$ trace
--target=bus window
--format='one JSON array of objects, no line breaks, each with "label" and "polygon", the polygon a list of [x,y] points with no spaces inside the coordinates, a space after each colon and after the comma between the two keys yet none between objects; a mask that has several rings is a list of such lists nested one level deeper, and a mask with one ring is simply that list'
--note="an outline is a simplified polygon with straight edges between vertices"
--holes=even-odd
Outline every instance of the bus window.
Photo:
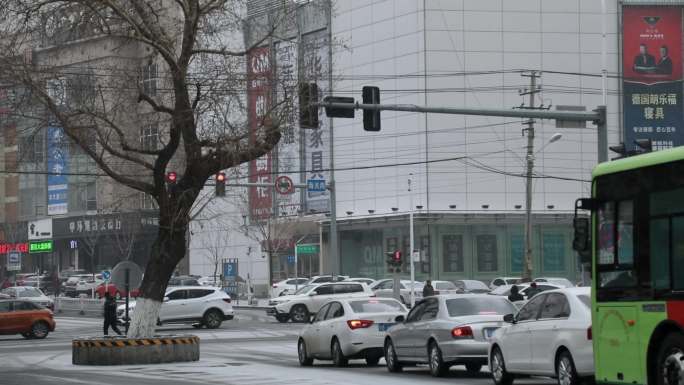
[{"label": "bus window", "polygon": [[679,216],[672,219],[672,265],[673,263],[672,270],[678,273],[673,276],[674,281],[673,290],[680,291],[684,290],[684,274],[679,273],[684,271],[684,217]]},{"label": "bus window", "polygon": [[654,289],[670,289],[669,250],[669,219],[656,219],[650,221],[650,261],[651,281]]},{"label": "bus window", "polygon": [[[598,263],[600,272],[599,283],[601,288],[621,288],[634,287],[637,283],[634,271],[634,205],[632,199],[618,202],[606,202],[599,210],[599,227],[598,231],[599,243],[599,259]],[[617,230],[615,226],[615,220],[617,216]]]},{"label": "bus window", "polygon": [[599,219],[598,228],[598,244],[599,264],[604,265],[612,265],[615,263],[614,248],[614,202],[607,202],[600,207],[598,214]]}]

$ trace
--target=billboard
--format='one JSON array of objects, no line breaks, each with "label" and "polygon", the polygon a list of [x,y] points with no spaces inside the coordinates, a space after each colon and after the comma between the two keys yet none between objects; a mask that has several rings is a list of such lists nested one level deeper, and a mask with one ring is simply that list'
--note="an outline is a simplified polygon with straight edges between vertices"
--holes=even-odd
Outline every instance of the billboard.
[{"label": "billboard", "polygon": [[[268,47],[260,47],[251,50],[247,56],[247,81],[248,117],[250,132],[250,139],[253,144],[256,140],[257,132],[262,125],[264,118],[271,107],[271,68],[270,51]],[[273,188],[259,187],[249,187],[249,194],[250,216],[254,219],[265,219],[272,215],[273,198],[272,193]],[[249,182],[254,183],[273,183],[272,169],[273,161],[271,151],[261,157],[249,162]]]},{"label": "billboard", "polygon": [[62,128],[50,125],[47,129],[47,168],[49,173],[47,177],[47,207],[48,215],[55,215],[66,214],[68,210],[68,168],[69,162],[68,155],[68,144]]},{"label": "billboard", "polygon": [[628,150],[636,150],[635,139],[652,139],[653,150],[666,149],[684,144],[684,110],[682,106],[682,8],[673,6],[623,6],[623,79],[624,143]]}]

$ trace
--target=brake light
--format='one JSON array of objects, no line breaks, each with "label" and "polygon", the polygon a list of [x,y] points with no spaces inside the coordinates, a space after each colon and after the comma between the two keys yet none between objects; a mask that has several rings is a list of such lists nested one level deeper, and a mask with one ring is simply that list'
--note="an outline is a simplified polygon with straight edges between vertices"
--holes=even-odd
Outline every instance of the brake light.
[{"label": "brake light", "polygon": [[355,329],[364,328],[368,328],[372,325],[373,325],[374,321],[370,320],[348,320],[347,323],[350,329],[355,330]]},{"label": "brake light", "polygon": [[223,298],[223,301],[230,304],[231,302],[231,298]]},{"label": "brake light", "polygon": [[472,339],[473,337],[473,332],[470,326],[464,326],[462,327],[458,327],[453,329],[451,333],[453,338],[460,339]]},{"label": "brake light", "polygon": [[593,339],[593,335],[592,328],[591,325],[587,330],[587,340],[591,340]]}]

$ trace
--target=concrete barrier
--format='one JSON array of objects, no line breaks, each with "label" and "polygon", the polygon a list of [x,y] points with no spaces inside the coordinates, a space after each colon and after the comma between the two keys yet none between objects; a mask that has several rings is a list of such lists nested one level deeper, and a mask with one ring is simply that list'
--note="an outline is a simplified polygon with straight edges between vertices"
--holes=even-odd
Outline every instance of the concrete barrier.
[{"label": "concrete barrier", "polygon": [[136,365],[181,362],[198,361],[200,356],[200,337],[189,335],[170,335],[168,336],[155,336],[151,338],[133,339],[122,336],[112,337],[76,339],[72,341],[72,364],[77,365]]}]

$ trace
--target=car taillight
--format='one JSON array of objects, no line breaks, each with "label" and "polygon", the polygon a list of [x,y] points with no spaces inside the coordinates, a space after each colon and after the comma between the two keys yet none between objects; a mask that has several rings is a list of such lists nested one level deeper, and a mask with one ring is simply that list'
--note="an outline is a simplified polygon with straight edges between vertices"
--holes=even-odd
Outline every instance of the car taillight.
[{"label": "car taillight", "polygon": [[373,325],[374,321],[370,320],[348,320],[347,323],[350,329],[355,330],[355,329],[364,328],[368,328],[372,325]]},{"label": "car taillight", "polygon": [[223,301],[227,303],[231,303],[231,298],[223,298]]},{"label": "car taillight", "polygon": [[470,326],[464,326],[463,327],[459,327],[455,328],[451,331],[452,337],[458,339],[468,339],[468,338],[472,339],[473,337],[473,332]]},{"label": "car taillight", "polygon": [[278,285],[277,284],[273,284],[272,287],[274,288],[278,288]]},{"label": "car taillight", "polygon": [[587,330],[587,340],[591,340],[593,339],[593,335],[592,328],[591,325]]}]

